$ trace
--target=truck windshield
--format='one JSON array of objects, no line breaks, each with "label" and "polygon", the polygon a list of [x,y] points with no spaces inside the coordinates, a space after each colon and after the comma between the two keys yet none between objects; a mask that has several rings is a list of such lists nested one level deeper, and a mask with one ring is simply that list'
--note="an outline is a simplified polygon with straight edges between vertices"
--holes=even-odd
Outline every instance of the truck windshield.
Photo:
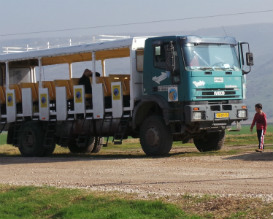
[{"label": "truck windshield", "polygon": [[185,59],[185,66],[187,71],[194,70],[210,70],[235,71],[240,70],[239,65],[238,59],[236,53],[234,45],[218,44],[196,44],[188,43],[182,47]]}]

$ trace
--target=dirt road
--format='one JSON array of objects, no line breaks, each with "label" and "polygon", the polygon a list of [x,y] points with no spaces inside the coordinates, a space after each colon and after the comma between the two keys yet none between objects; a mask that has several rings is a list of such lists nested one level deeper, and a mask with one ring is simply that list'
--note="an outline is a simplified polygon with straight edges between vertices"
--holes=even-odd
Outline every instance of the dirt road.
[{"label": "dirt road", "polygon": [[233,195],[238,195],[254,197],[261,197],[267,200],[273,201],[273,152],[266,152],[262,153],[249,153],[233,156],[213,156],[191,157],[177,157],[173,156],[162,158],[128,158],[94,157],[60,157],[38,158],[8,157],[0,157],[0,184],[25,185],[47,185],[61,187],[76,187],[85,188],[102,191],[118,191],[138,193],[140,197],[145,197],[149,194],[162,195],[175,195],[188,193],[193,194],[206,194]]}]

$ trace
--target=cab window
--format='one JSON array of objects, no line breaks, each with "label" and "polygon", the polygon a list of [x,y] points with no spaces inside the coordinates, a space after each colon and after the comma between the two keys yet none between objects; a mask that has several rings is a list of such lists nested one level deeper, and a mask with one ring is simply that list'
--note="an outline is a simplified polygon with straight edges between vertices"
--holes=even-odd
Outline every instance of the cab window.
[{"label": "cab window", "polygon": [[170,72],[171,74],[172,83],[175,84],[179,84],[180,82],[180,74],[179,61],[177,52],[176,43],[172,41],[168,42],[159,44],[155,44],[153,48],[154,50],[154,67],[157,68],[165,70]]},{"label": "cab window", "polygon": [[164,44],[160,44],[162,45],[155,45],[154,48],[154,66],[155,68],[166,69],[166,57],[165,48]]}]

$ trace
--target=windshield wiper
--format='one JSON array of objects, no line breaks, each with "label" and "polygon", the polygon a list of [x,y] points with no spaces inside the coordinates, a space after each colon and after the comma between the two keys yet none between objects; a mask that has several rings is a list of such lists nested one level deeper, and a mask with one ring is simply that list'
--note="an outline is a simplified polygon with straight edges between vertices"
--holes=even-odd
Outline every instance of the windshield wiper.
[{"label": "windshield wiper", "polygon": [[216,66],[212,68],[214,69],[212,70],[219,69],[225,71],[233,71],[236,69],[233,67],[224,67]]},{"label": "windshield wiper", "polygon": [[200,67],[201,70],[213,70],[213,68],[211,67]]}]

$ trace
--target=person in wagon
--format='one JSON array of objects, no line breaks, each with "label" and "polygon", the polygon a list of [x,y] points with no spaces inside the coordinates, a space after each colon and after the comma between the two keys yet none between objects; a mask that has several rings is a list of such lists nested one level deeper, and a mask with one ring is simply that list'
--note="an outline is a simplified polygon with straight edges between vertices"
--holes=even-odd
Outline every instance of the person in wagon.
[{"label": "person in wagon", "polygon": [[[87,69],[85,69],[82,76],[79,80],[79,85],[84,85],[85,89],[85,93],[88,94],[92,94],[92,89],[91,84],[90,77],[92,77],[93,73],[91,70]],[[100,73],[96,72],[96,77],[100,77]]]}]

